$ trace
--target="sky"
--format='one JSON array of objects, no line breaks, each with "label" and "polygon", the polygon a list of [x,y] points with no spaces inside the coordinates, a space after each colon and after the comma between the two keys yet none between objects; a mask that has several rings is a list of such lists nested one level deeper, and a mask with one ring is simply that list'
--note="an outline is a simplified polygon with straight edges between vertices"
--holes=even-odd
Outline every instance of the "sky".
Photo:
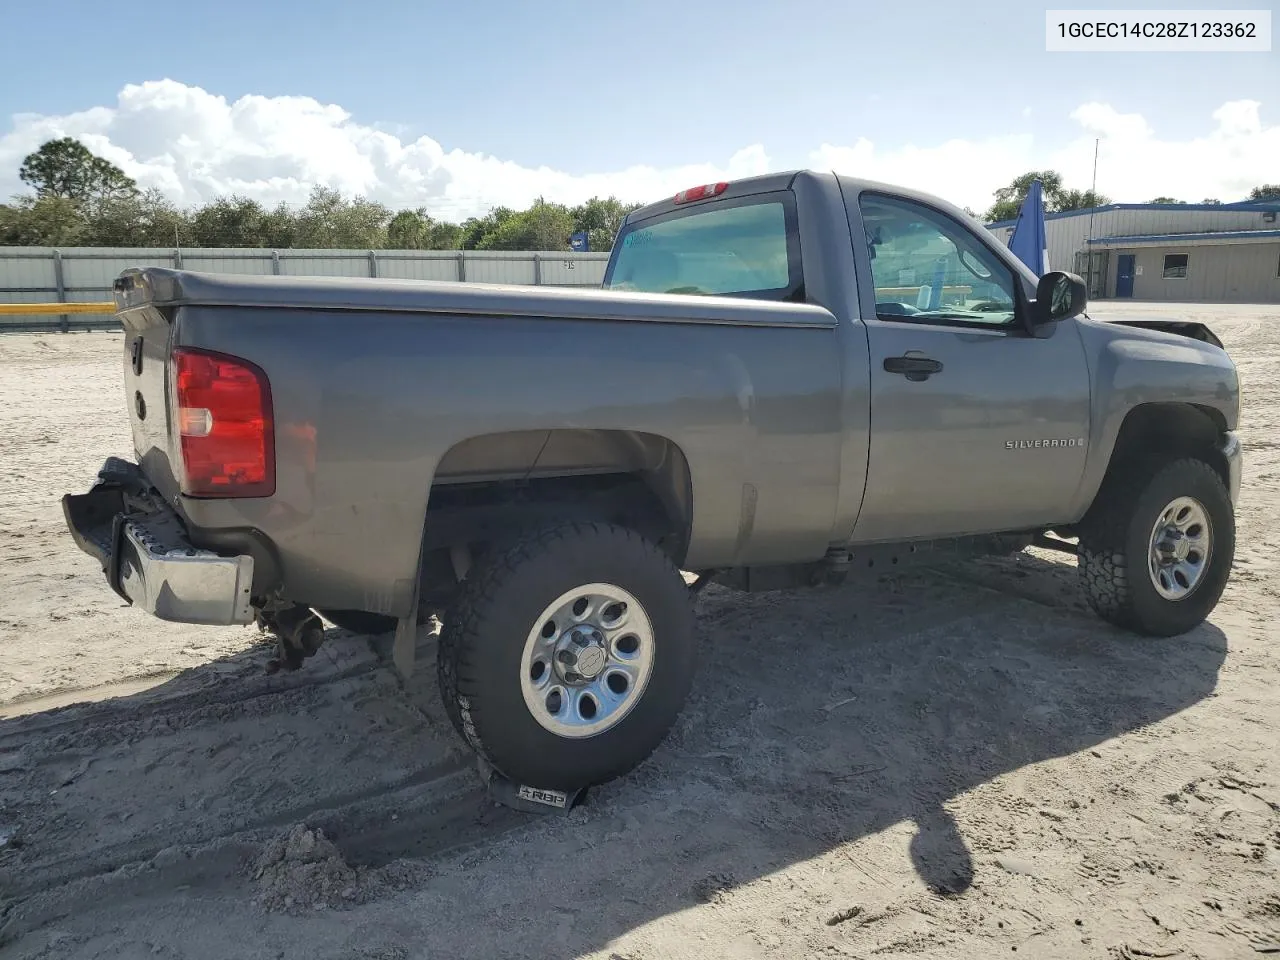
[{"label": "sky", "polygon": [[[920,188],[981,212],[995,189],[1028,169],[1057,169],[1071,188],[1089,188],[1096,140],[1100,138],[1097,187],[1114,201],[1241,199],[1258,183],[1280,183],[1280,41],[1271,53],[1046,53],[1043,6],[1016,0],[873,2],[670,0],[466,0],[400,2],[309,0],[130,3],[125,9],[77,0],[9,5],[0,18],[7,40],[0,64],[0,199],[23,191],[17,172],[23,156],[51,137],[74,135],[139,181],[186,207],[232,192],[268,203],[301,203],[316,183],[456,221],[499,204],[522,207],[537,197],[574,204],[596,194],[645,203],[698,183],[800,167],[827,169]],[[1199,8],[1250,6],[1197,2]]]}]

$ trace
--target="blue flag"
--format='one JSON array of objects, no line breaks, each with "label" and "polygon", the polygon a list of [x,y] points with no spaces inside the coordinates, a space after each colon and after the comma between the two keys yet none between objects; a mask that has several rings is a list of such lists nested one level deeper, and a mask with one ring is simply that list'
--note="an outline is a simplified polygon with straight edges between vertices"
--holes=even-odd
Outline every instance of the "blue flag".
[{"label": "blue flag", "polygon": [[589,252],[589,239],[587,231],[573,233],[570,237],[570,242],[571,250],[577,252]]},{"label": "blue flag", "polygon": [[1042,183],[1036,179],[1031,185],[1019,212],[1008,246],[1011,252],[1040,277],[1049,271]]}]

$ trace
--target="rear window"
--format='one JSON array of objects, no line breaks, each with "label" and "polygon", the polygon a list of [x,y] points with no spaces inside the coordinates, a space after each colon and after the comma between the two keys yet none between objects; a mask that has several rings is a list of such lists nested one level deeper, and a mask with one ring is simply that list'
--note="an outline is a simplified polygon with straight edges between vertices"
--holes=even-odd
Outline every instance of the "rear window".
[{"label": "rear window", "polygon": [[701,295],[723,295],[782,300],[803,300],[799,247],[793,203],[789,194],[721,201],[684,211],[676,211],[629,225],[619,235],[603,287],[614,290]]}]

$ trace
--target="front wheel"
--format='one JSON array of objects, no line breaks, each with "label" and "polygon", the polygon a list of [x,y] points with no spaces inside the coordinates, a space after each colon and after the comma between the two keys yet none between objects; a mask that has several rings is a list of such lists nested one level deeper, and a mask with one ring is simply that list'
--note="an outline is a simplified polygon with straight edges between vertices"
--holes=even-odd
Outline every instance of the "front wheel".
[{"label": "front wheel", "polygon": [[1170,636],[1188,632],[1207,618],[1222,596],[1233,561],[1235,542],[1234,511],[1227,488],[1216,471],[1204,461],[1183,458],[1154,468],[1135,466],[1108,479],[1091,516],[1080,530],[1079,569],[1088,602],[1102,618],[1121,627],[1152,636]]},{"label": "front wheel", "polygon": [[633,770],[661,743],[687,698],[694,669],[693,615],[686,584],[666,554],[631,530],[604,523],[572,523],[535,533],[507,548],[493,551],[472,570],[441,633],[437,673],[443,699],[454,725],[473,748],[500,773],[523,785],[568,791],[609,780]]}]

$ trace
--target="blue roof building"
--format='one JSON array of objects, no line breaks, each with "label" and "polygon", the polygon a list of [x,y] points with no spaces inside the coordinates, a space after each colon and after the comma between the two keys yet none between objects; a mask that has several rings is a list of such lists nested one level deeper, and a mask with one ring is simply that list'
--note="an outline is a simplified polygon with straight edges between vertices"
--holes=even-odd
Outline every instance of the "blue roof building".
[{"label": "blue roof building", "polygon": [[[1091,299],[1122,298],[1157,301],[1280,303],[1280,201],[1263,201],[1214,204],[1114,204],[1045,216],[1050,268],[1073,271],[1089,280]],[[987,229],[1006,244],[1013,230],[1013,220],[987,224]]]}]

